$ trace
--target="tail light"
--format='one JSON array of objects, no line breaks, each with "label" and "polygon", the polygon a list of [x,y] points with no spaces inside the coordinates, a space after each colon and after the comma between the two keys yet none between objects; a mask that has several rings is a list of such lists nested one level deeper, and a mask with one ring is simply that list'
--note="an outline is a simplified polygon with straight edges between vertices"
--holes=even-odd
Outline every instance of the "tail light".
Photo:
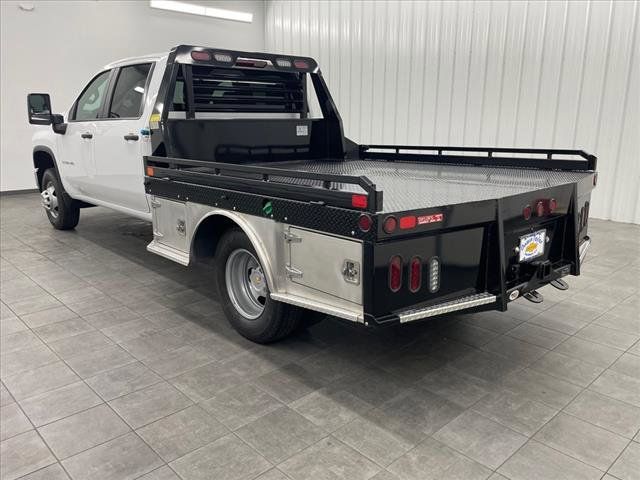
[{"label": "tail light", "polygon": [[544,216],[545,212],[545,207],[543,202],[542,201],[538,201],[536,204],[535,211],[537,216],[540,217]]},{"label": "tail light", "polygon": [[429,262],[429,289],[430,293],[434,293],[438,291],[440,287],[440,262],[438,257],[433,257]]},{"label": "tail light", "polygon": [[412,293],[416,292],[420,289],[422,282],[422,263],[420,257],[412,257],[410,264],[410,269],[409,288]]},{"label": "tail light", "polygon": [[552,198],[549,201],[549,213],[553,213],[557,208],[557,203],[556,199]]},{"label": "tail light", "polygon": [[531,217],[532,213],[532,209],[530,205],[526,205],[523,210],[523,216],[525,220],[529,220]]},{"label": "tail light", "polygon": [[399,291],[402,285],[402,258],[396,254],[395,256],[391,257],[389,264],[389,287],[392,292],[396,292]]},{"label": "tail light", "polygon": [[351,200],[352,207],[357,208],[367,208],[368,202],[368,197],[365,195],[359,194],[356,194],[352,195]]},{"label": "tail light", "polygon": [[369,231],[371,227],[373,222],[371,217],[369,215],[363,214],[359,217],[358,221],[358,225],[359,229],[363,232],[367,232]]},{"label": "tail light", "polygon": [[400,229],[411,229],[415,227],[417,222],[417,221],[416,217],[411,215],[412,216],[405,216],[400,218],[400,223],[399,221]]},{"label": "tail light", "polygon": [[309,65],[307,61],[299,59],[295,59],[293,63],[296,69],[308,69],[309,67]]},{"label": "tail light", "polygon": [[390,234],[394,232],[396,230],[397,226],[397,221],[395,217],[393,216],[387,216],[384,221],[383,224],[383,229],[385,233]]}]

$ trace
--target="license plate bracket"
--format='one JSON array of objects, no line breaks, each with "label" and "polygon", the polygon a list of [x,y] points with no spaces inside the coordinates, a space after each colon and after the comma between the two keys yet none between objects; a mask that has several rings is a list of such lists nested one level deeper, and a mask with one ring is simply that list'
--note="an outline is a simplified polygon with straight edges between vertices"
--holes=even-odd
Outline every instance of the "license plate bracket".
[{"label": "license plate bracket", "polygon": [[544,255],[546,240],[546,229],[542,229],[526,235],[521,236],[519,239],[519,262],[526,262]]}]

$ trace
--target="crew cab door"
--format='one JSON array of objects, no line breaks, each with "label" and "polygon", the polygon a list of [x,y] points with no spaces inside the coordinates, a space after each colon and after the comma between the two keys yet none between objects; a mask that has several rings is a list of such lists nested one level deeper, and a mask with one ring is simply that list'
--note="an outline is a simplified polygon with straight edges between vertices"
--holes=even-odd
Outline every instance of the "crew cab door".
[{"label": "crew cab door", "polygon": [[143,115],[150,77],[153,69],[153,62],[132,65],[127,65],[116,69],[110,89],[108,104],[105,109],[105,118],[96,124],[95,147],[96,177],[94,186],[96,198],[115,205],[140,212],[150,212],[144,187],[142,155],[151,153],[147,135],[141,132],[147,125],[147,115]]},{"label": "crew cab door", "polygon": [[58,166],[65,187],[71,193],[81,194],[91,197],[93,193],[92,187],[95,170],[94,144],[96,137],[96,125],[101,116],[107,94],[112,70],[106,70],[95,76],[86,86],[71,109],[68,116],[66,133],[59,136],[59,145]]}]

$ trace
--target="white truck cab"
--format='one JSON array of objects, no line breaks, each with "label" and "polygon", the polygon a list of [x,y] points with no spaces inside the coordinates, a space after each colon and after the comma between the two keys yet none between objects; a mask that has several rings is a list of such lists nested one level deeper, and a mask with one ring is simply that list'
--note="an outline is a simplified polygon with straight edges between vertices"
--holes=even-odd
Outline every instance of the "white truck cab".
[{"label": "white truck cab", "polygon": [[[149,120],[166,64],[166,54],[128,58],[107,65],[94,75],[81,91],[64,116],[57,129],[45,128],[39,129],[33,136],[34,164],[37,182],[50,218],[56,215],[63,192],[56,190],[55,179],[43,185],[44,172],[49,168],[56,169],[68,203],[73,199],[88,204],[105,206],[145,220],[151,220],[150,206],[144,190],[142,157],[150,154],[149,129]],[[39,102],[48,101],[48,96],[41,94],[31,95],[30,112]],[[76,226],[66,223],[67,229]]]}]

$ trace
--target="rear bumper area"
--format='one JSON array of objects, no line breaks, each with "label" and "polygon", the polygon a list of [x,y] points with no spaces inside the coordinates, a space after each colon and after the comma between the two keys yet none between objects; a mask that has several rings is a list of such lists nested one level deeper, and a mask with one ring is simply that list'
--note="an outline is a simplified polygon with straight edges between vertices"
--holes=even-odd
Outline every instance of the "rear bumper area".
[{"label": "rear bumper area", "polygon": [[[579,275],[582,262],[591,242],[588,236],[584,205],[588,204],[591,188],[576,183],[549,188],[496,200],[466,204],[443,207],[443,221],[433,225],[418,225],[417,230],[373,243],[371,255],[374,266],[365,287],[365,316],[368,322],[380,325],[390,323],[405,323],[459,311],[507,310],[509,302],[567,275]],[[530,216],[522,213],[540,204],[544,206]],[[392,272],[391,264],[400,258],[401,268]],[[413,213],[418,218],[423,212]],[[432,268],[434,261],[438,268]]]}]

